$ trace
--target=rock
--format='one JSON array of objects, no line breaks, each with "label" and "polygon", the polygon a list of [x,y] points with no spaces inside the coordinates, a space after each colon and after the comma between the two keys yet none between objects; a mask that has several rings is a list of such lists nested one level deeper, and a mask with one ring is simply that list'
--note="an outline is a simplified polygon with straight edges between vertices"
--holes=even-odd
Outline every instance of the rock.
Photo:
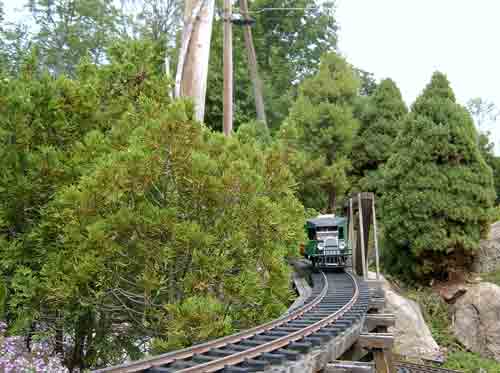
[{"label": "rock", "polygon": [[478,273],[495,271],[500,265],[500,221],[499,221],[491,225],[489,234],[487,239],[481,240],[480,244],[480,248],[478,253],[475,259],[472,267],[473,271]]},{"label": "rock", "polygon": [[494,284],[483,282],[476,285],[470,286],[466,294],[457,300],[453,308],[453,327],[456,338],[469,350],[480,354],[485,357],[494,359],[500,362],[500,287]]},{"label": "rock", "polygon": [[467,287],[463,285],[453,285],[449,286],[444,286],[439,289],[439,293],[442,298],[448,303],[453,303],[460,297],[464,295],[467,291]]},{"label": "rock", "polygon": [[[394,328],[389,328],[389,331],[395,335],[395,341],[394,352],[398,354],[412,358],[434,360],[439,360],[441,356],[440,348],[433,338],[429,329],[425,322],[419,305],[415,302],[406,298],[394,291],[389,282],[381,275],[386,302],[386,308],[385,312],[394,314],[396,318],[396,324]],[[375,273],[369,272],[369,278],[375,279]]]}]

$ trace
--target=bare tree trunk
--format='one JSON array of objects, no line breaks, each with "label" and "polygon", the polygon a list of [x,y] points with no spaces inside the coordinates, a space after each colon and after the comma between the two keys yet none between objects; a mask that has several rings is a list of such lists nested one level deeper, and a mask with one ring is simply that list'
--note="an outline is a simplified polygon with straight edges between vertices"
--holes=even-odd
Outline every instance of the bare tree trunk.
[{"label": "bare tree trunk", "polygon": [[335,213],[336,209],[337,198],[335,190],[333,188],[329,191],[328,200],[328,213],[332,214]]},{"label": "bare tree trunk", "polygon": [[203,121],[204,116],[210,46],[214,13],[215,0],[185,0],[184,26],[181,47],[176,77],[175,92],[175,97],[191,97],[195,104],[195,116],[197,120]]},{"label": "bare tree trunk", "polygon": [[[252,81],[254,93],[257,117],[257,119],[266,123],[266,118],[264,101],[263,97],[262,82],[260,79],[258,71],[258,66],[254,44],[250,25],[244,25],[244,38],[249,66],[250,76]],[[240,0],[240,8],[246,20],[250,19],[248,11],[248,7],[247,0]]]}]

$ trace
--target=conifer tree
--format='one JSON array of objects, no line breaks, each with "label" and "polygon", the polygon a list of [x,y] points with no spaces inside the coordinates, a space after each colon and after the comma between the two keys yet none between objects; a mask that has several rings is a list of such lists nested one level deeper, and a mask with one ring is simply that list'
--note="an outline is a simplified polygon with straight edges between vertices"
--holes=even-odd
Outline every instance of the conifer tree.
[{"label": "conifer tree", "polygon": [[377,87],[371,96],[368,97],[361,110],[360,116],[361,124],[360,129],[354,143],[352,154],[353,168],[353,173],[358,180],[358,187],[364,191],[375,191],[377,182],[380,174],[380,167],[387,161],[391,154],[394,141],[396,138],[402,118],[407,114],[407,109],[400,92],[394,81],[390,79],[384,79]]},{"label": "conifer tree", "polygon": [[335,211],[338,196],[344,193],[348,186],[347,173],[351,165],[348,156],[351,151],[352,143],[359,124],[353,113],[353,105],[358,93],[360,82],[351,66],[340,56],[332,52],[323,57],[317,74],[305,80],[300,87],[299,97],[292,107],[289,118],[282,131],[282,137],[290,144],[290,135],[294,137],[293,141],[300,152],[296,153],[290,162],[300,183],[301,194],[306,206],[321,210],[326,208],[331,212]]},{"label": "conifer tree", "polygon": [[454,94],[445,75],[436,71],[430,83],[413,105],[412,112],[404,122],[394,147],[394,153],[384,167],[384,191],[381,202],[387,247],[386,257],[389,270],[420,278],[431,274],[446,276],[459,267],[464,268],[472,257],[481,237],[487,231],[495,195],[491,170],[484,160],[478,147],[477,134],[472,120],[465,108],[456,103]]}]

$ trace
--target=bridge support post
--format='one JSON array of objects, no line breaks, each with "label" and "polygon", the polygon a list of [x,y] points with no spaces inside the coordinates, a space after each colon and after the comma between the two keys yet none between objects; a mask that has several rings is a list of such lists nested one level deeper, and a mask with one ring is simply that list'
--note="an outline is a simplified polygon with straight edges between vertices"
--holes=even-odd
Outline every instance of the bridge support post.
[{"label": "bridge support post", "polygon": [[372,201],[372,209],[373,229],[374,247],[375,251],[376,269],[376,279],[378,280],[380,279],[380,275],[379,254],[378,242],[377,229],[377,224],[375,208],[375,198],[373,198]]},{"label": "bridge support post", "polygon": [[375,349],[371,352],[373,352],[375,362],[376,372],[379,373],[395,373],[392,352],[391,350]]},{"label": "bridge support post", "polygon": [[394,338],[393,334],[387,333],[364,333],[360,335],[358,342],[361,347],[369,351],[373,354],[376,371],[378,373],[395,373],[395,370],[393,360],[392,349],[394,342]]},{"label": "bridge support post", "polygon": [[362,271],[363,279],[367,281],[367,267],[366,258],[364,234],[363,219],[363,212],[362,205],[361,194],[358,194],[359,218],[360,241],[361,258],[362,262],[362,267],[361,265]]}]

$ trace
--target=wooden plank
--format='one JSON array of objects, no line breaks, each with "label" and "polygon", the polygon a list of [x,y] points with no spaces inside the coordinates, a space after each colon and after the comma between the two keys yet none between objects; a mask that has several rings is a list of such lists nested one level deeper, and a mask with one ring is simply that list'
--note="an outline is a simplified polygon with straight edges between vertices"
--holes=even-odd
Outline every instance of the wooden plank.
[{"label": "wooden plank", "polygon": [[385,307],[385,298],[371,298],[369,304],[369,308],[371,309],[375,309],[379,311],[383,310]]},{"label": "wooden plank", "polygon": [[394,342],[394,335],[391,333],[362,333],[359,337],[358,342],[361,347],[369,350],[384,349],[392,349]]},{"label": "wooden plank", "polygon": [[231,136],[233,129],[233,50],[232,27],[232,0],[224,0],[223,33],[223,102],[223,131],[226,136]]},{"label": "wooden plank", "polygon": [[393,362],[392,351],[388,350],[375,350],[373,353],[374,357],[376,372],[379,373],[396,373],[395,367]]},{"label": "wooden plank", "polygon": [[377,225],[375,207],[375,200],[373,197],[372,202],[372,211],[373,227],[373,231],[374,235],[373,236],[374,240],[374,244],[376,260],[376,277],[378,281],[380,278],[380,271],[379,256],[379,252],[377,232]]},{"label": "wooden plank", "polygon": [[363,362],[341,361],[333,361],[327,365],[324,371],[326,373],[375,373],[375,367],[373,363]]},{"label": "wooden plank", "polygon": [[376,328],[381,327],[393,327],[395,324],[395,316],[392,314],[368,314],[365,319],[365,321],[364,325],[367,331],[372,331]]},{"label": "wooden plank", "polygon": [[[366,280],[367,278],[366,258],[365,257],[365,246],[364,233],[363,210],[361,207],[358,212],[359,216],[359,228],[360,242],[360,246],[357,250],[361,250],[361,262],[362,260],[361,266],[363,279]],[[362,206],[361,198],[361,194],[362,193],[358,194],[358,200],[359,206]]]}]

